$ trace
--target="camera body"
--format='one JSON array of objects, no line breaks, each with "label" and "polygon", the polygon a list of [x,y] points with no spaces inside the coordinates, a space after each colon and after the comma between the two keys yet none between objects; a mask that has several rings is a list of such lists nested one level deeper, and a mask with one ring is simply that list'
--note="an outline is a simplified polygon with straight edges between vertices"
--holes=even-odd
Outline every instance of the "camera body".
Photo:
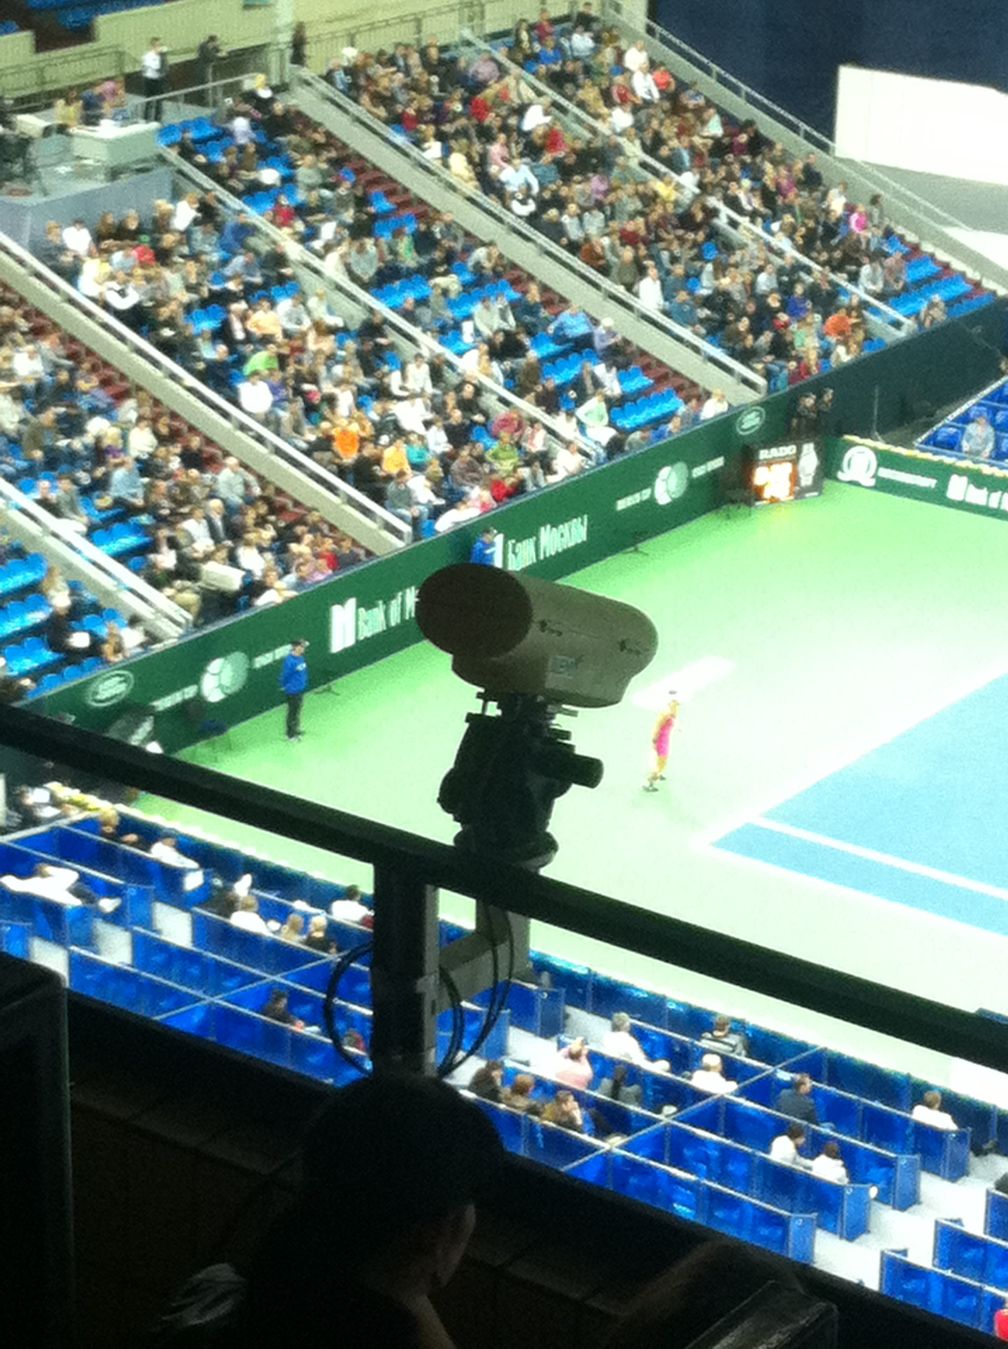
[{"label": "camera body", "polygon": [[657,633],[650,619],[632,606],[553,582],[475,564],[461,563],[443,569],[428,578],[419,589],[416,616],[421,630],[432,643],[452,656],[452,670],[462,679],[486,691],[490,697],[515,694],[541,698],[551,704],[590,709],[619,704],[631,679],[648,666],[657,651]]}]

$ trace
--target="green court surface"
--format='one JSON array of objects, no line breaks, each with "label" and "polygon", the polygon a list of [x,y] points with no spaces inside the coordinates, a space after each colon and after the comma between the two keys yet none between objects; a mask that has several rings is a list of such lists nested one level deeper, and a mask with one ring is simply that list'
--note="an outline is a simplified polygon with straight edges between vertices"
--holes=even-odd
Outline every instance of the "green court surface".
[{"label": "green court surface", "polygon": [[[634,604],[652,616],[661,636],[658,656],[618,708],[584,713],[569,723],[577,749],[603,759],[606,777],[595,792],[574,788],[558,803],[553,823],[561,851],[549,874],[832,966],[962,1006],[1008,1009],[1004,938],[860,893],[714,851],[709,842],[1008,671],[1008,635],[1002,596],[1008,588],[1008,529],[999,522],[829,483],[822,499],[762,510],[719,512],[567,578],[578,586]],[[421,645],[308,695],[302,742],[286,743],[281,708],[232,729],[229,748],[197,747],[190,757],[234,774],[441,839],[451,839],[454,825],[436,806],[437,785],[453,758],[475,691],[453,678],[446,655]],[[534,929],[533,941],[561,955],[668,990],[767,1016],[810,1035],[817,1025],[839,1047],[867,1050],[867,1036],[571,935]],[[656,700],[672,685],[684,693],[681,720],[673,739],[667,782],[653,795],[642,791]],[[218,821],[208,828],[340,878],[368,881],[366,870]],[[908,1066],[903,1050],[874,1044],[874,1053]],[[990,828],[1000,832],[1003,802],[990,802]],[[463,902],[446,896],[445,912],[464,916]],[[898,810],[900,783],[880,797]]]}]

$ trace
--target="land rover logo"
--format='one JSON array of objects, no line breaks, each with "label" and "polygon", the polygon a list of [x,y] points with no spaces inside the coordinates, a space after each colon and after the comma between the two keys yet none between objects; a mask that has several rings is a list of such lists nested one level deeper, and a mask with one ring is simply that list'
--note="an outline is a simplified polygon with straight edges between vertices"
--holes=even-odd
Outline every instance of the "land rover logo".
[{"label": "land rover logo", "polygon": [[132,671],[121,669],[106,673],[95,680],[88,686],[85,695],[85,701],[90,707],[99,708],[114,705],[127,697],[134,687],[135,679]]},{"label": "land rover logo", "polygon": [[217,703],[239,691],[247,681],[251,661],[244,652],[235,652],[223,657],[214,659],[206,667],[200,680],[200,693],[207,703]]},{"label": "land rover logo", "polygon": [[744,438],[754,435],[763,426],[766,416],[765,408],[760,405],[752,405],[743,411],[737,418],[735,422],[735,428],[740,437]]},{"label": "land rover logo", "polygon": [[841,466],[837,474],[838,481],[852,483],[870,488],[875,486],[878,467],[877,456],[873,449],[865,445],[855,445],[845,451]]},{"label": "land rover logo", "polygon": [[654,498],[657,504],[664,506],[682,497],[686,491],[689,483],[689,471],[687,466],[684,462],[680,461],[673,464],[662,467],[657,474],[654,487]]}]

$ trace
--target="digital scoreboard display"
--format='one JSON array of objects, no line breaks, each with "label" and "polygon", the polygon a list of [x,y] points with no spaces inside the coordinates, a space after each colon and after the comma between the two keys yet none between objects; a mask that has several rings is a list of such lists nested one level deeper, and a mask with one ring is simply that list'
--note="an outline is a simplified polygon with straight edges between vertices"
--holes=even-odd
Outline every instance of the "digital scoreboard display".
[{"label": "digital scoreboard display", "polygon": [[821,494],[824,476],[824,458],[818,441],[807,439],[752,450],[752,503],[759,505],[799,500]]}]

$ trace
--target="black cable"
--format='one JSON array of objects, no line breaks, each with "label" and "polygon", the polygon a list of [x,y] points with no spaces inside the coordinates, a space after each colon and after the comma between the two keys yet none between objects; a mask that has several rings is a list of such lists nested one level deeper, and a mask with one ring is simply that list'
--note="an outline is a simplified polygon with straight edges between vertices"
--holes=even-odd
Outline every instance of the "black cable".
[{"label": "black cable", "polygon": [[336,1052],[362,1076],[367,1076],[367,1072],[360,1060],[349,1053],[342,1043],[342,1038],[335,1023],[334,1005],[339,984],[349,968],[357,959],[369,953],[373,946],[373,940],[369,940],[345,952],[335,963],[326,988],[323,1005],[323,1017],[330,1040]]},{"label": "black cable", "polygon": [[[492,941],[491,946],[492,975],[491,980],[491,996],[485,1013],[480,1031],[472,1046],[463,1054],[458,1055],[462,1047],[460,1034],[455,1055],[447,1071],[451,1073],[456,1071],[475,1054],[476,1050],[485,1040],[493,1023],[489,1020],[498,996],[499,976],[499,965],[496,943]],[[464,1033],[464,1015],[461,1011],[460,1002],[460,1015],[463,1019],[461,1029]],[[494,1013],[494,1021],[499,1012]],[[485,904],[482,909],[485,913]]]},{"label": "black cable", "polygon": [[458,1065],[457,1059],[461,1048],[464,1031],[464,1017],[462,1009],[462,1000],[456,983],[452,975],[444,967],[439,967],[439,975],[447,990],[452,1014],[452,1029],[448,1047],[436,1069],[437,1077],[448,1077]]},{"label": "black cable", "polygon": [[496,942],[491,949],[493,988],[491,996],[480,1032],[471,1046],[456,1062],[451,1071],[457,1071],[463,1064],[476,1055],[491,1033],[507,1003],[514,977],[515,953],[514,935],[509,915],[503,913],[508,943],[508,967],[505,979],[501,982]]}]

